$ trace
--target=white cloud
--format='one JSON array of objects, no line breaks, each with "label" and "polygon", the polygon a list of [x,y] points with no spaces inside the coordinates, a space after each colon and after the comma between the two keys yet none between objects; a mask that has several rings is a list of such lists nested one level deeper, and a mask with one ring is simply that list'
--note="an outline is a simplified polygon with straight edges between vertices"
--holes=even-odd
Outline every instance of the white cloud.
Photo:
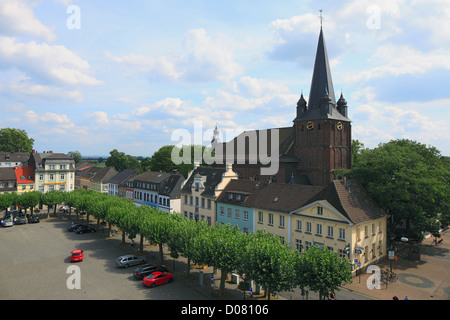
[{"label": "white cloud", "polygon": [[2,0],[0,3],[0,33],[11,35],[26,35],[33,36],[46,40],[44,41],[52,42],[56,40],[56,36],[51,28],[48,27],[43,24],[36,18],[32,9],[21,1],[17,0]]},{"label": "white cloud", "polygon": [[357,74],[353,73],[345,77],[346,81],[354,83],[389,76],[398,76],[406,74],[420,74],[425,73],[435,68],[441,68],[450,69],[450,54],[438,51],[434,51],[425,53],[404,45],[396,45],[388,44],[380,46],[370,60],[373,61],[379,62],[377,66],[365,70]]},{"label": "white cloud", "polygon": [[48,81],[59,84],[61,83],[69,85],[99,85],[103,83],[95,78],[89,73],[91,72],[89,63],[62,45],[49,45],[44,43],[39,44],[34,41],[26,43],[19,42],[16,38],[4,37],[0,37],[0,64],[5,64],[11,67],[15,67],[25,73],[33,79],[41,77]]},{"label": "white cloud", "polygon": [[226,81],[242,73],[242,66],[234,61],[234,56],[229,47],[224,44],[229,42],[224,40],[219,36],[216,40],[209,37],[204,29],[193,29],[189,30],[184,40],[184,45],[183,52],[169,56],[163,56],[155,57],[138,54],[132,54],[119,57],[109,52],[105,52],[105,57],[117,63],[124,65],[127,69],[126,75],[131,75],[135,72],[143,72],[148,74],[152,80],[159,79],[175,81],[181,80],[191,82]]}]

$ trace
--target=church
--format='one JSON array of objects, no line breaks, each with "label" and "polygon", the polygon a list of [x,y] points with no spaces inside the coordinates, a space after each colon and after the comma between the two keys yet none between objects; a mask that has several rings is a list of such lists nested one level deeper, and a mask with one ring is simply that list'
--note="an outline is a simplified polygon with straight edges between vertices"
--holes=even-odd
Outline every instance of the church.
[{"label": "church", "polygon": [[[233,159],[232,164],[233,171],[237,173],[240,179],[320,186],[325,186],[337,178],[335,170],[346,169],[351,169],[351,121],[348,117],[348,107],[342,93],[336,102],[335,94],[323,31],[321,25],[309,97],[307,102],[302,93],[296,107],[296,115],[292,126],[265,130],[245,131],[231,141],[225,143],[213,142],[213,146],[223,165]],[[262,169],[270,165],[265,161],[261,161],[261,156],[265,152],[270,159],[277,161],[277,171],[273,174],[264,174]],[[278,154],[269,154],[274,151]]]}]

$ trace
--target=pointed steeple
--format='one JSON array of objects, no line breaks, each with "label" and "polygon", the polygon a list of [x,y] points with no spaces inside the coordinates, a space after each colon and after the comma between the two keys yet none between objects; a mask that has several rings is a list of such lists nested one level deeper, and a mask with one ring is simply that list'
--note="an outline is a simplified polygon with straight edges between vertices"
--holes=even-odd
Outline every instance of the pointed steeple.
[{"label": "pointed steeple", "polygon": [[325,42],[323,34],[322,25],[320,31],[314,67],[312,80],[308,106],[311,109],[319,108],[321,100],[324,96],[324,92],[327,92],[330,99],[332,103],[336,104],[334,89],[329,64]]}]

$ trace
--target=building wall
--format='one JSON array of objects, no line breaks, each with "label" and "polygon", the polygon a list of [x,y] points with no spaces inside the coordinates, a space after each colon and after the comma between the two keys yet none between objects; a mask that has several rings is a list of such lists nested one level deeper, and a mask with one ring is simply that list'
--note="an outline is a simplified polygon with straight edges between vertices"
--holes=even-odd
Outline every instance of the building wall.
[{"label": "building wall", "polygon": [[[302,251],[313,245],[323,246],[345,258],[352,263],[354,269],[367,267],[370,264],[381,259],[387,254],[386,247],[386,219],[385,217],[355,225],[349,221],[330,204],[324,200],[305,207],[292,214],[291,219],[291,239],[290,244],[292,249]],[[357,267],[357,263],[361,263],[361,267]],[[358,262],[354,262],[356,258]]]},{"label": "building wall", "polygon": [[288,244],[290,241],[289,227],[290,223],[289,214],[273,211],[254,208],[255,226],[255,233],[259,230],[265,230],[284,239]]},{"label": "building wall", "polygon": [[238,226],[242,232],[247,233],[251,232],[255,232],[254,216],[254,212],[253,208],[251,208],[223,203],[220,202],[216,204],[217,208],[216,210],[217,222],[219,224],[230,224],[233,226]]}]

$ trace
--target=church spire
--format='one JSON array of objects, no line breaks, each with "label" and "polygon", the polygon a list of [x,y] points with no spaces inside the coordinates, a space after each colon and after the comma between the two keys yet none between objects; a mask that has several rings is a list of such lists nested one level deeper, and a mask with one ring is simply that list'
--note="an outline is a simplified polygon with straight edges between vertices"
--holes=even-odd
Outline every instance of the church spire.
[{"label": "church spire", "polygon": [[[308,106],[311,109],[320,108],[320,102],[323,97],[325,90],[330,98],[332,103],[336,104],[334,89],[329,64],[325,42],[323,34],[322,25],[321,25],[314,67]],[[321,20],[322,22],[322,15]]]}]

